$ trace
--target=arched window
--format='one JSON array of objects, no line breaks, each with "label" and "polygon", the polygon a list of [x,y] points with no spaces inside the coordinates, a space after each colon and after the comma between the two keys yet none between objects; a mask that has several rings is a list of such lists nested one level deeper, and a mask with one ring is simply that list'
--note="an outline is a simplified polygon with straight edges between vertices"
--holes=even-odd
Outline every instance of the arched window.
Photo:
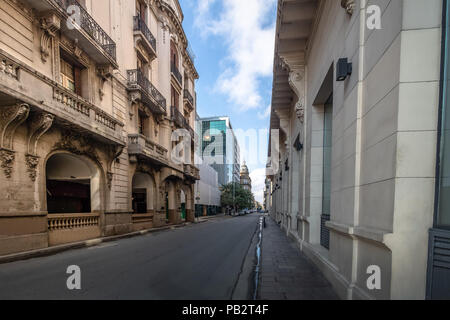
[{"label": "arched window", "polygon": [[46,167],[47,206],[48,213],[64,214],[67,213],[88,213],[99,210],[101,206],[100,191],[100,173],[97,167],[90,161],[81,157],[66,153],[62,153],[54,155],[48,159]]},{"label": "arched window", "polygon": [[149,174],[139,172],[134,175],[132,183],[132,207],[134,213],[147,213],[154,208],[155,184],[153,179]]}]

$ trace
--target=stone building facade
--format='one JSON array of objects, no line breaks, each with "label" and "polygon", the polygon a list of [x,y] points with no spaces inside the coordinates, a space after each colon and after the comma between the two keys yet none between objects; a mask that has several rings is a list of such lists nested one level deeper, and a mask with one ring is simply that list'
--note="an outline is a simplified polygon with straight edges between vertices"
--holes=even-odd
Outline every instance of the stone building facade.
[{"label": "stone building facade", "polygon": [[194,185],[199,175],[194,163],[195,82],[198,76],[182,25],[183,13],[177,0],[1,0],[0,5],[0,237],[0,255],[104,236],[114,235],[184,221],[194,221]]},{"label": "stone building facade", "polygon": [[245,162],[244,163],[241,167],[240,174],[240,184],[245,190],[252,191],[252,181],[250,175],[249,170]]},{"label": "stone building facade", "polygon": [[[278,0],[278,9],[271,122],[271,141],[276,146],[269,150],[265,202],[271,214],[288,234],[297,241],[299,248],[317,264],[343,299],[405,299],[450,298],[448,211],[438,209],[436,194],[445,191],[447,171],[441,172],[441,188],[437,182],[436,175],[446,158],[439,152],[440,140],[449,129],[441,128],[442,91],[448,90],[440,84],[448,79],[442,71],[441,53],[448,47],[441,43],[448,26],[442,28],[443,15],[448,21],[447,0],[394,0],[390,1],[342,0],[324,0],[294,1]],[[370,277],[375,273],[380,275],[379,285]]]}]

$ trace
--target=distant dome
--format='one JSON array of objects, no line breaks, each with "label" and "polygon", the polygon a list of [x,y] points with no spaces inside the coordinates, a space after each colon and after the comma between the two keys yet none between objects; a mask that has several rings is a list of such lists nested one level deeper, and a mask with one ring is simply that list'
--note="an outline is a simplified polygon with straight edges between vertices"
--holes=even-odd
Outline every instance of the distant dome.
[{"label": "distant dome", "polygon": [[249,174],[249,171],[247,166],[245,162],[244,163],[241,168],[241,172],[239,173],[244,174]]}]

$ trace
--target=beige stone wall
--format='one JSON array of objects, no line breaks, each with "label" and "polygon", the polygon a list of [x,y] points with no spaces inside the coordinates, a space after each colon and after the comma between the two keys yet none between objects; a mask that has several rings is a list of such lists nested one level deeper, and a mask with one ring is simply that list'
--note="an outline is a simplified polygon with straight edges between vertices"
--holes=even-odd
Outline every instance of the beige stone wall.
[{"label": "beige stone wall", "polygon": [[[439,94],[442,2],[438,0],[428,1],[356,1],[353,15],[347,14],[339,1],[321,1],[305,59],[305,126],[294,117],[294,103],[286,114],[276,111],[282,130],[289,133],[287,139],[290,147],[298,133],[304,132],[304,149],[300,154],[291,148],[281,151],[281,165],[286,158],[292,160],[291,170],[284,172],[281,187],[267,202],[272,202],[271,213],[279,219],[289,234],[298,240],[301,247],[320,267],[343,298],[362,299],[425,299],[428,244],[428,232],[432,224],[434,200],[436,133]],[[320,217],[322,213],[323,101],[319,101],[324,80],[339,58],[347,58],[353,63],[353,73],[345,82],[337,82],[333,74],[333,111],[331,221],[327,225],[331,230],[329,251],[320,246]],[[378,5],[381,9],[382,30],[369,30],[366,26],[366,9],[368,5]],[[382,271],[382,290],[367,290],[367,268],[371,265],[379,265]],[[279,183],[279,174],[271,178],[274,184]],[[290,203],[286,209],[284,203]]]},{"label": "beige stone wall", "polygon": [[[116,61],[112,60],[82,28],[75,41],[73,31],[67,29],[64,13],[57,8],[41,11],[35,10],[37,2],[50,6],[51,1],[21,0],[0,1],[0,127],[2,134],[0,142],[0,255],[101,236],[119,234],[181,221],[179,193],[182,188],[186,195],[187,221],[193,221],[193,187],[196,177],[192,168],[175,164],[171,158],[172,144],[170,140],[173,130],[177,129],[170,112],[170,85],[173,80],[170,71],[170,41],[175,38],[180,54],[180,72],[190,77],[190,91],[194,93],[194,80],[199,76],[186,52],[187,40],[181,27],[182,12],[177,1],[169,4],[164,1],[145,1],[148,26],[157,42],[156,56],[138,42],[133,29],[133,18],[136,14],[135,1],[86,0],[86,10],[116,44]],[[52,156],[60,153],[73,155],[86,162],[95,174],[91,179],[91,207],[99,216],[98,220],[74,220],[68,217],[56,223],[47,212],[46,164]],[[150,128],[142,150],[130,152],[129,135],[138,134],[137,108],[147,109],[149,104],[142,99],[132,100],[126,70],[137,69],[137,51],[149,61],[148,79],[167,101],[167,112],[160,115],[148,110]],[[154,203],[145,215],[132,215],[132,202],[133,176],[138,172],[149,174],[154,182]],[[77,96],[60,86],[59,63],[61,47],[84,68],[81,74],[81,96]],[[166,220],[165,191],[170,193],[171,218]],[[185,101],[181,90],[179,110],[183,109]],[[41,18],[47,18],[45,26]],[[194,102],[192,114],[196,114]],[[167,190],[169,180],[171,189]]]}]

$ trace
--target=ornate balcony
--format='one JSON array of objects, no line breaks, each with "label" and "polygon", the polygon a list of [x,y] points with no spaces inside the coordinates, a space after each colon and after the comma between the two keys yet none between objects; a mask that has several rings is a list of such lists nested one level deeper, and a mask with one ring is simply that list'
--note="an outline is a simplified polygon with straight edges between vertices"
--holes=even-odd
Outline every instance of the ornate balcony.
[{"label": "ornate balcony", "polygon": [[[43,19],[40,26],[44,30],[46,35],[54,36],[58,29],[65,36],[76,43],[87,55],[99,65],[111,64],[114,68],[118,67],[116,60],[116,44],[111,38],[77,0],[22,0],[31,6],[39,16],[43,15]],[[73,19],[74,7],[79,8],[80,15],[79,18]],[[47,41],[41,44],[43,51],[47,51],[46,45]],[[52,16],[51,12],[57,13]],[[60,21],[61,17],[64,22]]]},{"label": "ornate balcony", "polygon": [[172,61],[171,66],[171,73],[174,78],[175,78],[178,83],[181,89],[183,78],[177,66]]},{"label": "ornate balcony", "polygon": [[164,97],[153,85],[144,75],[141,71],[136,69],[127,71],[128,81],[128,91],[132,94],[131,101],[141,101],[145,105],[150,108],[151,111],[157,114],[166,114],[166,100]]},{"label": "ornate balcony", "polygon": [[191,127],[188,120],[184,117],[184,116],[176,107],[172,106],[171,109],[172,120],[179,128],[183,128],[189,131],[189,133],[192,139],[195,139],[195,133],[193,129]]},{"label": "ornate balcony", "polygon": [[[69,125],[73,129],[77,128],[83,132],[88,132],[103,141],[106,139],[113,144],[125,145],[122,133],[124,124],[86,99],[67,89],[56,82],[13,57],[7,53],[0,49],[0,93],[0,106],[4,104],[7,105],[12,101],[21,101],[44,113],[49,113],[55,117],[55,121],[65,125]],[[39,90],[31,90],[31,88],[35,88],[39,83]],[[24,88],[30,88],[25,91]]]},{"label": "ornate balcony", "polygon": [[134,30],[135,41],[143,44],[147,50],[151,55],[151,56],[156,57],[157,47],[156,39],[155,38],[144,21],[142,20],[140,16],[135,16],[133,22],[134,20],[134,26],[133,30]]},{"label": "ornate balcony", "polygon": [[139,134],[130,134],[128,137],[128,152],[130,156],[134,156],[138,159],[146,160],[158,165],[168,165],[168,150],[143,135]]},{"label": "ornate balcony", "polygon": [[193,110],[194,106],[194,99],[190,92],[186,89],[184,89],[184,99],[187,103],[188,101],[187,105],[190,110]]},{"label": "ornate balcony", "polygon": [[192,165],[186,164],[184,166],[184,174],[190,178],[196,180],[200,180],[200,176],[199,169]]},{"label": "ornate balcony", "polygon": [[181,128],[184,128],[186,120],[185,119],[181,112],[179,111],[177,107],[173,106],[171,106],[171,116],[173,123],[174,121],[176,125]]}]

